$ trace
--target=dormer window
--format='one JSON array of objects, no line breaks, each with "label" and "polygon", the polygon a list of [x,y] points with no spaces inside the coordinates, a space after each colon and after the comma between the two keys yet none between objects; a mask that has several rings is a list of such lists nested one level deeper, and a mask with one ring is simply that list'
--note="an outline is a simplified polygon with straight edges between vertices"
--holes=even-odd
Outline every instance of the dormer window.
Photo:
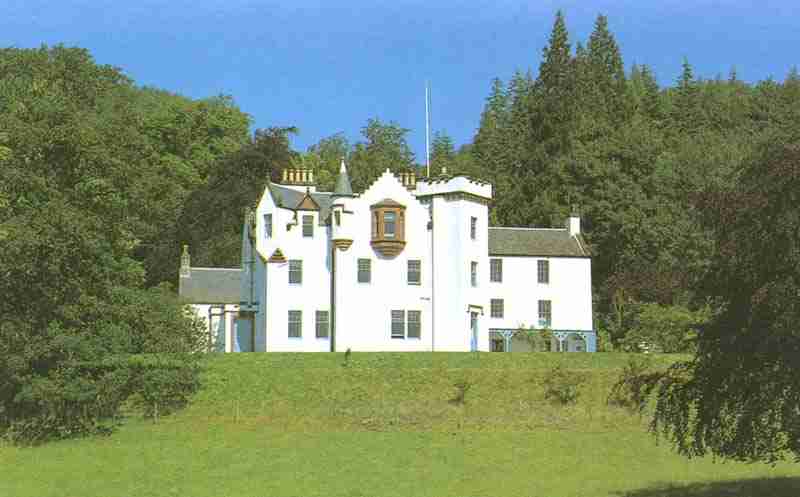
[{"label": "dormer window", "polygon": [[371,233],[372,237],[371,244],[374,249],[383,255],[391,257],[400,253],[403,249],[405,245],[405,206],[391,199],[385,199],[371,206],[372,214],[372,220]]}]

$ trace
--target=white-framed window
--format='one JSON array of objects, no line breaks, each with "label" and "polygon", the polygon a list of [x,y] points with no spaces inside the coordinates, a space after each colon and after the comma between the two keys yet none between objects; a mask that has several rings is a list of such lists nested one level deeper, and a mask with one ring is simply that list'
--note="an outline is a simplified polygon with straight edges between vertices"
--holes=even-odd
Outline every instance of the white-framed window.
[{"label": "white-framed window", "polygon": [[341,213],[339,210],[335,210],[334,213],[335,222],[336,226],[339,226],[341,223]]},{"label": "white-framed window", "polygon": [[315,314],[316,320],[315,324],[316,332],[316,338],[329,338],[329,311],[321,311],[317,310]]},{"label": "white-framed window", "polygon": [[384,238],[395,238],[396,234],[396,216],[397,216],[395,212],[384,212],[383,216],[384,224]]},{"label": "white-framed window", "polygon": [[492,318],[504,318],[504,299],[490,299],[490,314]]},{"label": "white-framed window", "polygon": [[294,260],[289,260],[289,284],[294,284],[298,285],[302,284],[302,260],[292,259]]},{"label": "white-framed window", "polygon": [[421,328],[421,311],[413,310],[409,310],[407,314],[408,318],[407,338],[420,338]]},{"label": "white-framed window", "polygon": [[272,214],[264,214],[264,226],[265,238],[271,238],[272,236],[273,225],[272,220]]},{"label": "white-framed window", "polygon": [[313,215],[302,215],[302,231],[303,237],[313,237],[314,227],[314,219]]},{"label": "white-framed window", "polygon": [[407,265],[407,281],[408,285],[421,285],[421,260],[408,260]]},{"label": "white-framed window", "polygon": [[503,278],[503,260],[498,258],[490,259],[490,282],[502,282]]},{"label": "white-framed window", "polygon": [[474,261],[471,262],[470,276],[471,286],[473,287],[477,287],[478,285],[478,275],[477,277],[478,269],[478,263]]},{"label": "white-framed window", "polygon": [[476,240],[477,238],[477,217],[471,217],[470,220],[470,236],[472,240]]},{"label": "white-framed window", "polygon": [[391,310],[391,338],[396,339],[405,339],[405,310]]},{"label": "white-framed window", "polygon": [[538,307],[539,323],[540,327],[545,327],[550,328],[552,321],[552,308],[550,300],[538,300]]},{"label": "white-framed window", "polygon": [[549,260],[537,260],[537,279],[538,283],[549,284]]},{"label": "white-framed window", "polygon": [[288,338],[302,338],[302,311],[298,310],[288,310]]},{"label": "white-framed window", "polygon": [[358,259],[357,264],[357,279],[358,283],[371,283],[371,259]]}]

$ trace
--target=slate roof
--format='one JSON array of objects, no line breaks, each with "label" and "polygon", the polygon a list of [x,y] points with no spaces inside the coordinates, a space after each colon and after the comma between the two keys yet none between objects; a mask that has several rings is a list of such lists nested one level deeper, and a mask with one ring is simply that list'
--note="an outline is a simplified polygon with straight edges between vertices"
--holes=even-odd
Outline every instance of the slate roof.
[{"label": "slate roof", "polygon": [[339,196],[353,196],[353,192],[350,180],[344,162],[342,162],[339,175],[337,177],[336,184],[334,190],[334,195]]},{"label": "slate roof", "polygon": [[224,303],[239,304],[241,299],[240,288],[241,268],[203,268],[191,267],[190,272],[190,277],[179,277],[179,295],[182,302],[193,304],[220,304]]},{"label": "slate roof", "polygon": [[500,256],[534,256],[589,257],[590,255],[587,245],[580,235],[576,237],[570,236],[568,230],[564,229],[510,228],[490,227],[488,239],[489,255]]},{"label": "slate roof", "polygon": [[[279,207],[295,210],[305,196],[305,192],[303,192],[272,183],[268,183],[268,188],[270,188],[273,198]],[[319,215],[319,225],[324,225],[329,215],[332,202],[331,192],[313,192],[309,195],[320,206]]]}]

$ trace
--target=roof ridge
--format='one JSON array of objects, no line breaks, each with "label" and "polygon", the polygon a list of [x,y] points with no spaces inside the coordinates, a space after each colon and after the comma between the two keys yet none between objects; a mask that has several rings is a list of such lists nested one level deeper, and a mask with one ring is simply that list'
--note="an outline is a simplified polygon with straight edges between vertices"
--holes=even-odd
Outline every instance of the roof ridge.
[{"label": "roof ridge", "polygon": [[534,227],[515,227],[495,226],[491,226],[487,229],[503,229],[510,230],[531,231],[535,231],[540,230],[545,231],[568,231],[567,228],[556,228]]},{"label": "roof ridge", "polygon": [[241,267],[203,267],[191,266],[190,269],[193,270],[221,270],[228,271],[232,270],[241,271]]}]

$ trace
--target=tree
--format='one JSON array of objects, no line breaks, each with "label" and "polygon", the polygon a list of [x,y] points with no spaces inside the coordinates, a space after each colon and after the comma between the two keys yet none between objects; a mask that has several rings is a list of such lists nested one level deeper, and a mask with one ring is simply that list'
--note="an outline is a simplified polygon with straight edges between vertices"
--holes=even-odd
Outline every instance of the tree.
[{"label": "tree", "polygon": [[452,139],[444,131],[438,131],[434,133],[431,145],[431,160],[432,174],[438,173],[445,168],[449,174],[456,173],[455,167],[456,154]]},{"label": "tree", "polygon": [[299,155],[300,161],[299,165],[308,168],[314,169],[316,182],[317,186],[320,191],[331,191],[333,190],[340,166],[342,160],[349,161],[349,157],[351,152],[351,146],[343,133],[338,133],[322,139],[317,143],[308,147],[307,153]]},{"label": "tree", "polygon": [[773,461],[791,454],[800,460],[800,352],[800,332],[797,325],[800,319],[800,207],[800,151],[796,135],[773,134],[760,147],[742,171],[737,184],[728,191],[710,192],[702,198],[706,221],[714,227],[717,241],[713,264],[703,285],[705,294],[722,302],[722,310],[699,334],[697,354],[693,360],[674,365],[660,384],[652,429],[667,436],[682,454],[695,457],[709,452],[728,458],[751,461],[762,460]]},{"label": "tree", "polygon": [[709,317],[709,311],[707,307],[695,311],[684,305],[662,305],[655,303],[643,303],[637,305],[631,328],[626,334],[623,343],[626,349],[632,351],[640,351],[643,344],[650,351],[668,353],[693,353],[699,328],[707,322]]},{"label": "tree", "polygon": [[368,187],[387,169],[394,171],[407,171],[415,169],[414,155],[407,142],[406,137],[409,130],[393,122],[385,123],[373,118],[368,120],[367,124],[362,130],[365,141],[356,143],[351,155],[348,169],[354,191],[362,191]]},{"label": "tree", "polygon": [[[0,312],[5,317],[0,327],[0,432],[17,441],[32,442],[109,430],[122,402],[135,393],[146,393],[141,384],[145,368],[179,388],[168,391],[182,402],[196,387],[199,378],[194,363],[202,333],[169,291],[144,288],[152,252],[141,249],[167,225],[173,228],[177,211],[174,202],[202,175],[194,162],[177,158],[184,152],[199,164],[207,157],[189,133],[175,133],[175,140],[152,139],[143,123],[156,115],[142,100],[152,98],[168,106],[178,100],[139,89],[115,67],[97,65],[86,50],[58,46],[30,50],[0,49],[0,262]],[[169,350],[172,366],[140,366],[129,361],[131,355]],[[224,132],[218,135],[214,147],[226,148]]]},{"label": "tree", "polygon": [[605,15],[598,15],[594,29],[589,38],[587,49],[587,61],[589,68],[589,75],[593,82],[592,89],[598,93],[591,98],[596,108],[595,113],[608,119],[613,123],[617,123],[627,118],[630,109],[627,99],[626,79],[620,50],[613,35],[608,28],[608,21]]},{"label": "tree", "polygon": [[283,169],[297,160],[297,154],[290,149],[289,136],[298,130],[292,127],[258,129],[248,145],[218,160],[211,169],[208,180],[204,186],[195,190],[186,201],[179,224],[181,241],[190,245],[196,263],[213,267],[218,266],[236,267],[240,265],[241,235],[244,210],[255,205],[263,193],[268,181],[280,182]]},{"label": "tree", "polygon": [[550,35],[548,45],[543,50],[542,60],[539,67],[539,73],[533,86],[533,96],[531,103],[533,110],[531,140],[536,143],[543,143],[550,154],[566,149],[569,142],[568,129],[575,116],[575,84],[574,67],[566,24],[563,14],[559,9]]}]

